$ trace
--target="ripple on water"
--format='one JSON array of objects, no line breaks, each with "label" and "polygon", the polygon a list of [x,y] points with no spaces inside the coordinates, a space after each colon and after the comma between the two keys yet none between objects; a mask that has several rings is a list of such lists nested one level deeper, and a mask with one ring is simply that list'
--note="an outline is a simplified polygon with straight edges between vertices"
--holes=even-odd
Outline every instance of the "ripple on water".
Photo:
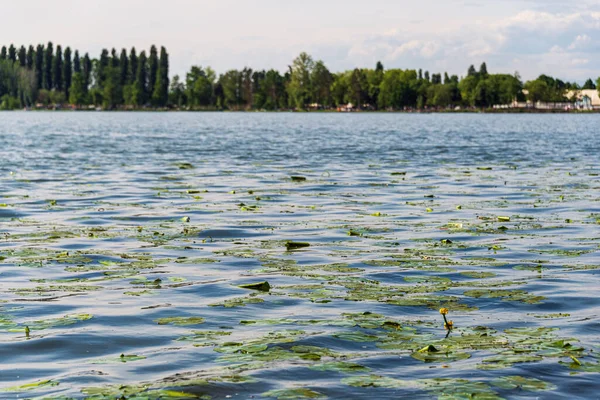
[{"label": "ripple on water", "polygon": [[[444,394],[457,398],[474,393],[512,398],[594,397],[600,362],[596,337],[600,307],[596,294],[599,281],[597,222],[600,217],[598,165],[592,116],[404,115],[121,113],[6,113],[0,135],[0,346],[6,373],[0,374],[0,385],[10,397],[57,395],[79,399],[96,390],[108,399],[145,391],[148,398],[160,398],[147,390],[173,389],[220,398],[230,396],[291,395],[307,398],[429,398]],[[448,308],[456,329],[447,338],[439,308]],[[285,246],[289,240],[309,245]],[[529,391],[536,384],[546,390]],[[577,367],[570,355],[584,364]]]}]

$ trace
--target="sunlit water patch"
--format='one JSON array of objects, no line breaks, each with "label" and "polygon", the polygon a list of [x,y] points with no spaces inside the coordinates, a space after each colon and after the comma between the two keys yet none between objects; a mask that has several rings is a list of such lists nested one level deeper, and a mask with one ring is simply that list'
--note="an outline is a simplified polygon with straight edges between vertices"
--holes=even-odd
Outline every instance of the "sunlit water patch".
[{"label": "sunlit water patch", "polygon": [[285,114],[3,113],[0,143],[0,352],[3,356],[0,398],[89,399],[174,399],[269,398],[273,399],[378,398],[564,398],[575,391],[584,398],[596,398],[600,369],[598,350],[599,315],[600,175],[597,116],[347,115]]}]

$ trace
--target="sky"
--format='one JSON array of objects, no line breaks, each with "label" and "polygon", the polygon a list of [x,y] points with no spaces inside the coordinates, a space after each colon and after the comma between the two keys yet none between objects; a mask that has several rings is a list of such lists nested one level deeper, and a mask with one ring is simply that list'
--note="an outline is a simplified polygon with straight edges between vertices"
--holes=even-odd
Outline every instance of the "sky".
[{"label": "sky", "polygon": [[387,68],[419,69],[464,76],[470,64],[478,66],[485,61],[491,73],[518,73],[526,80],[544,73],[566,80],[582,82],[589,77],[596,79],[600,74],[600,0],[305,0],[301,1],[279,0],[30,0],[3,4],[0,37],[4,44],[24,45],[51,42],[97,57],[103,47],[147,49],[153,44],[166,47],[170,55],[172,74],[184,75],[191,65],[210,66],[220,73],[232,68],[275,69],[283,71],[300,52],[305,51],[324,62],[334,72],[361,67],[374,67],[378,60]]}]

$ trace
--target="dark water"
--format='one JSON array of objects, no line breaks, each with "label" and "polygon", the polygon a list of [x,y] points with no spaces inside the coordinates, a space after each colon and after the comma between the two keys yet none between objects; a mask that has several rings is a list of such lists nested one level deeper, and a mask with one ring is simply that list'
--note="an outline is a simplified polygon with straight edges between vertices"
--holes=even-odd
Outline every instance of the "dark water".
[{"label": "dark water", "polygon": [[[0,398],[80,399],[301,398],[482,398],[600,398],[600,295],[600,162],[599,115],[484,115],[149,113],[0,113]],[[455,329],[447,333],[439,308],[447,308]],[[260,291],[238,286],[265,282]],[[289,241],[311,244],[296,249]]]}]

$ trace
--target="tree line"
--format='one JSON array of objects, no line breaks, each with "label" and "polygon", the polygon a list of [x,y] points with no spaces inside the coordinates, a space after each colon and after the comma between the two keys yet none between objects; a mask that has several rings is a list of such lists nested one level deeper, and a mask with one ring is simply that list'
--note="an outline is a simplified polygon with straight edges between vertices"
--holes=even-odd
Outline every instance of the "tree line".
[{"label": "tree line", "polygon": [[151,47],[148,56],[144,50],[138,54],[134,47],[129,51],[123,48],[119,54],[114,47],[110,53],[106,48],[102,50],[99,58],[90,58],[88,53],[81,56],[77,50],[73,51],[70,47],[55,46],[50,41],[49,44],[17,48],[13,45],[3,46],[0,52],[0,109],[12,109],[33,106],[37,104],[47,105],[54,104],[70,104],[80,107],[91,105],[111,109],[127,106],[136,106],[167,107],[169,100],[169,55],[163,46],[159,53],[156,46]]},{"label": "tree line", "polygon": [[148,56],[144,50],[138,54],[135,48],[120,51],[103,49],[99,57],[92,59],[87,53],[82,56],[68,47],[54,46],[51,42],[46,45],[2,47],[0,54],[0,109],[13,109],[23,107],[71,104],[79,108],[127,109],[164,108],[191,110],[244,110],[329,109],[350,104],[355,108],[373,110],[440,109],[460,106],[486,108],[499,104],[509,104],[515,101],[567,102],[566,94],[568,90],[597,89],[591,78],[582,86],[545,75],[524,83],[518,74],[489,74],[485,61],[478,69],[471,65],[464,77],[411,69],[385,69],[380,61],[373,69],[361,68],[335,73],[330,71],[322,60],[315,61],[308,53],[301,53],[284,73],[274,70],[233,69],[219,75],[210,67],[192,66],[183,79],[177,75],[169,79],[169,56],[165,48],[151,47]]}]

